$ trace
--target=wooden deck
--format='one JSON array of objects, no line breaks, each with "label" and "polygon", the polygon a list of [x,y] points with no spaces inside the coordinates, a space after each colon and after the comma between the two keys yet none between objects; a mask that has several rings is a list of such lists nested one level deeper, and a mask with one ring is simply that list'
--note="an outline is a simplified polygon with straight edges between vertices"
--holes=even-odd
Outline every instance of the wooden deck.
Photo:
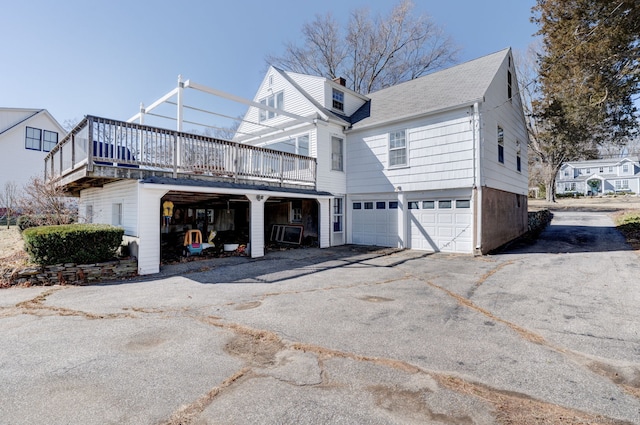
[{"label": "wooden deck", "polygon": [[56,181],[68,193],[77,197],[83,188],[101,186],[112,181],[127,179],[141,179],[153,176],[207,180],[213,184],[217,181],[309,189],[316,187],[316,159],[312,158],[203,136],[92,116],[88,116],[54,147],[45,159],[45,179]]}]

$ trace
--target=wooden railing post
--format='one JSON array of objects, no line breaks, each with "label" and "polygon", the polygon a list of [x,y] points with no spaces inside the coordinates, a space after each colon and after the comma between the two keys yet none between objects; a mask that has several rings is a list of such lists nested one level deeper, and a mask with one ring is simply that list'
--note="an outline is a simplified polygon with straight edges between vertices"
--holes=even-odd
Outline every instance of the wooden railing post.
[{"label": "wooden railing post", "polygon": [[75,151],[75,133],[71,133],[70,142],[71,140],[71,169],[74,169],[75,167],[76,160]]},{"label": "wooden railing post", "polygon": [[235,146],[234,153],[235,155],[233,175],[234,175],[234,182],[237,183],[238,179],[238,174],[240,163],[240,152],[239,148],[240,144],[236,144]]},{"label": "wooden railing post", "polygon": [[172,134],[174,135],[173,150],[173,178],[177,178],[178,170],[178,145],[179,137],[177,131]]},{"label": "wooden railing post", "polygon": [[93,161],[94,152],[93,145],[93,116],[87,116],[87,125],[88,129],[87,138],[87,171],[93,171],[94,166]]}]

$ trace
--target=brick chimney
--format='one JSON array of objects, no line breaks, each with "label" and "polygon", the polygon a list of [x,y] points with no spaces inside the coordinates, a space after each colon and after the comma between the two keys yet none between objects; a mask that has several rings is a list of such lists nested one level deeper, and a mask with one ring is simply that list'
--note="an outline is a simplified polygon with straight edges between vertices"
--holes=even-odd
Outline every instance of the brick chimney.
[{"label": "brick chimney", "polygon": [[346,86],[346,79],[342,77],[337,77],[332,80],[332,81],[342,86]]}]

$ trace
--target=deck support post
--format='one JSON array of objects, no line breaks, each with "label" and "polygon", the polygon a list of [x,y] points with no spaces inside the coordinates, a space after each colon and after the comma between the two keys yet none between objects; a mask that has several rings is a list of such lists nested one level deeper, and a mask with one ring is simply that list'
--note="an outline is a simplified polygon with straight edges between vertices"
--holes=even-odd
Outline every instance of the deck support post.
[{"label": "deck support post", "polygon": [[265,246],[264,227],[265,223],[264,216],[264,208],[267,197],[264,195],[258,194],[256,195],[251,195],[247,196],[250,201],[250,255],[252,258],[263,257],[265,253]]}]

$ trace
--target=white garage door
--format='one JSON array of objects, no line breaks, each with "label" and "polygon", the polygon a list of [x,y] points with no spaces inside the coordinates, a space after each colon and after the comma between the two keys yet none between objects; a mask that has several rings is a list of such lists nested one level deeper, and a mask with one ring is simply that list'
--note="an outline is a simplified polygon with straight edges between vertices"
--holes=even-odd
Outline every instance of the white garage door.
[{"label": "white garage door", "polygon": [[357,201],[352,203],[352,242],[355,244],[394,247],[398,246],[398,236],[397,221],[398,205],[397,201],[371,200],[369,201]]},{"label": "white garage door", "polygon": [[471,203],[469,199],[426,199],[409,201],[409,234],[410,247],[417,250],[471,253],[473,248],[473,227]]}]

